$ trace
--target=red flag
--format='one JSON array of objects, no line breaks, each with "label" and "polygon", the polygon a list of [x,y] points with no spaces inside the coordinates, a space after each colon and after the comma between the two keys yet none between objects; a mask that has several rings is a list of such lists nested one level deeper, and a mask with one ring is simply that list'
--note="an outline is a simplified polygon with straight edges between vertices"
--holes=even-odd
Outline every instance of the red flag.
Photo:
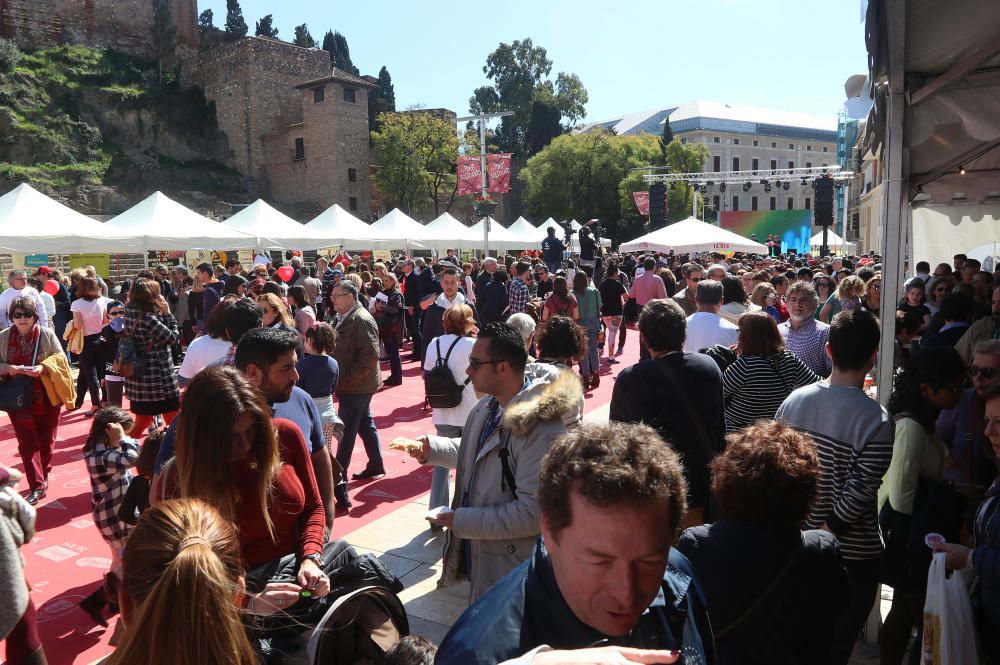
[{"label": "red flag", "polygon": [[641,215],[649,215],[649,191],[637,191],[632,193],[634,200]]},{"label": "red flag", "polygon": [[481,158],[478,156],[459,156],[457,163],[458,195],[465,195],[476,194],[481,192],[482,185]]},{"label": "red flag", "polygon": [[511,171],[510,169],[511,153],[504,153],[502,154],[491,154],[487,156],[488,191],[492,193],[507,193],[510,188],[510,179]]}]

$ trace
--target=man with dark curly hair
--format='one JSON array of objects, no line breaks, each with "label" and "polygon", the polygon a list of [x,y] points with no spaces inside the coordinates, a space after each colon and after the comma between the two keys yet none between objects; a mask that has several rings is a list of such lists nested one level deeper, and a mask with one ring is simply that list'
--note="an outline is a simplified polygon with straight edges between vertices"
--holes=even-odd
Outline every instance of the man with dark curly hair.
[{"label": "man with dark curly hair", "polygon": [[[677,663],[679,653],[685,663],[711,664],[716,662],[711,629],[702,592],[688,559],[671,547],[686,510],[687,487],[678,457],[649,426],[607,422],[585,423],[559,437],[543,460],[538,491],[542,536],[530,558],[497,583],[459,618],[440,646],[435,663],[442,665],[512,664],[640,662]],[[554,650],[578,650],[567,655]]]}]

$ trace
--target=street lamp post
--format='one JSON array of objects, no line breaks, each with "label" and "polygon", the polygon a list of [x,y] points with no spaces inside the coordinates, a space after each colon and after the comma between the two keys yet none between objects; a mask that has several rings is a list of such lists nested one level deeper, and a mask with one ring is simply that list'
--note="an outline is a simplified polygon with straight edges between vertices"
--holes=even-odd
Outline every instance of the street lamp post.
[{"label": "street lamp post", "polygon": [[[478,121],[480,138],[481,184],[481,193],[482,201],[476,206],[477,215],[483,214],[484,224],[483,253],[484,259],[488,254],[489,223],[489,214],[496,208],[496,204],[488,203],[487,163],[486,140],[486,121],[489,119],[513,116],[514,112],[504,111],[494,113],[483,113],[476,115],[456,118],[456,123],[474,120]],[[489,211],[481,214],[479,210]]]}]

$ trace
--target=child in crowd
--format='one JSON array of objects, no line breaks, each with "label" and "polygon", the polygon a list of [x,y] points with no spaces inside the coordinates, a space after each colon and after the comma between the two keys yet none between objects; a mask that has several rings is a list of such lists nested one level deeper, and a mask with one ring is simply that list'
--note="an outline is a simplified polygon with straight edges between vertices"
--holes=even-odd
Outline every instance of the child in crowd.
[{"label": "child in crowd", "polygon": [[81,608],[99,624],[108,626],[102,612],[106,604],[113,614],[117,612],[117,590],[121,572],[121,552],[132,528],[119,519],[119,509],[132,478],[131,469],[135,464],[139,455],[139,442],[125,433],[133,427],[133,416],[119,407],[104,407],[97,412],[83,449],[84,457],[90,477],[92,493],[92,513],[95,524],[110,548],[112,565],[110,571],[105,577],[105,584],[81,602]]},{"label": "child in crowd", "polygon": [[861,297],[864,291],[864,281],[858,277],[851,275],[843,279],[838,286],[837,292],[840,303],[840,311],[852,311],[860,308],[861,304]]},{"label": "child in crowd", "polygon": [[149,497],[156,459],[166,430],[158,429],[151,434],[143,441],[135,466],[136,475],[132,480],[122,500],[118,513],[119,519],[126,524],[134,526],[142,514],[150,505]]},{"label": "child in crowd", "polygon": [[321,417],[324,440],[331,453],[335,452],[336,444],[342,437],[345,423],[338,417],[333,401],[333,397],[339,378],[339,366],[336,360],[330,356],[334,349],[336,338],[335,328],[328,323],[315,323],[306,330],[305,341],[306,355],[297,362],[297,370],[300,377],[297,385],[308,393],[313,398]]},{"label": "child in crowd", "polygon": [[384,661],[385,665],[433,665],[437,647],[427,639],[419,635],[409,635],[402,638],[385,653]]},{"label": "child in crowd", "polygon": [[123,384],[124,379],[115,372],[113,365],[118,351],[119,339],[124,329],[124,305],[118,301],[111,301],[106,308],[109,321],[101,331],[99,340],[101,345],[104,373],[103,386],[106,406],[122,407]]},{"label": "child in crowd", "polygon": [[923,332],[926,327],[929,323],[931,318],[931,313],[926,304],[925,286],[922,280],[918,279],[913,279],[906,290],[904,299],[899,304],[897,309],[905,314],[911,313],[917,316],[920,320],[921,324],[917,332],[918,335]]}]

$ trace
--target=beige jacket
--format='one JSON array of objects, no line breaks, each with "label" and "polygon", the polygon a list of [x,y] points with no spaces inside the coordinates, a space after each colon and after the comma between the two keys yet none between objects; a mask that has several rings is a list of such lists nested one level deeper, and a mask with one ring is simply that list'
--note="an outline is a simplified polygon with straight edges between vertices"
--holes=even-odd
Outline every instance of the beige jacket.
[{"label": "beige jacket", "polygon": [[[56,334],[53,329],[43,326],[39,326],[40,334],[39,344],[36,365],[41,364],[43,360],[58,353],[63,353],[62,347]],[[4,330],[0,331],[0,376],[6,376],[8,369],[7,357],[9,336],[15,328],[13,326]]]},{"label": "beige jacket", "polygon": [[[537,499],[541,461],[556,437],[566,432],[564,416],[575,411],[583,393],[579,378],[570,370],[561,370],[551,365],[534,364],[525,369],[529,384],[509,403],[503,414],[500,427],[490,435],[477,453],[477,447],[489,415],[490,396],[483,397],[469,415],[461,440],[428,435],[430,454],[426,464],[457,469],[453,527],[445,536],[443,572],[438,585],[449,586],[467,578],[471,581],[470,602],[475,601],[490,587],[529,556],[540,532],[540,511]],[[503,481],[500,453],[505,443],[510,450],[509,464],[516,480],[516,492],[511,492]],[[470,543],[471,561],[465,561],[465,541]]]}]

